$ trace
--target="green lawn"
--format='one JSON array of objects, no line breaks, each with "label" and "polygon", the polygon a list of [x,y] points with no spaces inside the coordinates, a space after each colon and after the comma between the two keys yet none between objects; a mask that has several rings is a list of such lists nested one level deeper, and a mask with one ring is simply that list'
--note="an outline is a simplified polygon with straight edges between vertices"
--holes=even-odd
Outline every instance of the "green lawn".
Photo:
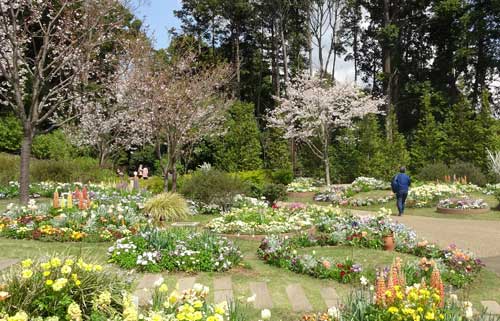
[{"label": "green lawn", "polygon": [[[208,286],[212,287],[214,278],[224,275],[232,275],[234,296],[244,302],[250,294],[248,283],[254,281],[263,281],[268,282],[268,287],[272,295],[274,306],[272,310],[273,319],[290,320],[296,320],[299,315],[291,313],[291,307],[285,291],[287,285],[297,283],[302,286],[315,311],[321,311],[327,308],[321,297],[320,288],[327,286],[333,286],[341,297],[345,297],[351,289],[349,285],[341,284],[331,280],[322,280],[298,274],[265,264],[257,258],[256,252],[259,242],[251,241],[235,240],[244,255],[244,261],[240,266],[226,273],[196,273],[197,281]],[[22,258],[42,256],[53,253],[64,253],[74,255],[81,255],[88,260],[96,260],[102,264],[106,264],[106,250],[112,244],[108,243],[91,244],[87,243],[64,243],[16,240],[0,238],[0,259],[7,258]],[[315,250],[317,254],[337,258],[343,259],[347,256],[352,257],[357,262],[362,264],[365,269],[370,269],[390,264],[395,257],[399,256],[405,259],[411,259],[411,256],[391,252],[354,248],[342,246],[343,247],[333,247],[301,249],[302,253]],[[500,302],[500,277],[489,271],[483,271],[478,279],[464,295],[477,305],[480,300],[495,300]],[[177,278],[187,275],[183,273],[163,273],[169,287],[174,288]],[[258,319],[260,311],[248,306],[244,308],[252,319]]]},{"label": "green lawn", "polygon": [[[472,193],[471,196],[475,198],[480,198],[485,200],[490,206],[491,210],[488,212],[483,214],[463,215],[443,214],[437,213],[435,207],[427,208],[407,208],[405,211],[405,215],[412,216],[423,216],[439,218],[464,219],[477,220],[500,220],[500,210],[498,209],[499,203],[495,197],[491,195],[485,195],[481,193]],[[344,208],[366,211],[376,212],[383,207],[391,209],[394,215],[397,215],[398,211],[396,205],[396,201],[394,200],[388,203],[368,206],[353,207],[351,206],[344,206]],[[355,198],[376,198],[390,195],[391,191],[387,191],[375,190],[377,191],[364,192],[356,194]],[[297,202],[321,205],[327,206],[331,203],[325,202],[317,202],[310,198],[294,197],[287,200],[289,202]]]}]

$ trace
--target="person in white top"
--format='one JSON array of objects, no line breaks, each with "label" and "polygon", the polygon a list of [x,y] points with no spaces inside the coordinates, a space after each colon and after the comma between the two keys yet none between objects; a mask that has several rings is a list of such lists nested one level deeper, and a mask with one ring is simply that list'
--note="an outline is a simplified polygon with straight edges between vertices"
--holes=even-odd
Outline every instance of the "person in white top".
[{"label": "person in white top", "polygon": [[142,178],[144,179],[148,179],[149,171],[147,167],[144,167],[142,170]]}]

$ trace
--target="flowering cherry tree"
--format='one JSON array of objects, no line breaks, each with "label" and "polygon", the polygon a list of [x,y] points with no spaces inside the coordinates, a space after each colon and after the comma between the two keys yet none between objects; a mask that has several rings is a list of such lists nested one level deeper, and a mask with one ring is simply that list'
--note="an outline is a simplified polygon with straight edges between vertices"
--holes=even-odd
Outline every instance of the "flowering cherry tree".
[{"label": "flowering cherry tree", "polygon": [[29,196],[29,163],[33,138],[37,135],[60,125],[77,115],[82,99],[78,99],[86,83],[101,77],[96,67],[98,59],[106,59],[100,50],[103,43],[108,42],[120,27],[121,4],[116,0],[60,0],[56,1],[10,0],[0,0],[0,101],[11,108],[21,122],[23,133],[21,152],[20,181],[20,197],[22,202],[27,203]]},{"label": "flowering cherry tree", "polygon": [[66,125],[64,129],[76,146],[90,146],[96,149],[99,155],[99,162],[102,167],[108,158],[122,149],[130,149],[152,141],[151,111],[142,104],[134,89],[136,82],[142,78],[141,64],[143,63],[144,55],[151,52],[151,48],[143,38],[129,39],[128,40],[121,55],[117,55],[117,65],[114,71],[109,73],[104,79],[100,80],[101,85],[99,90],[95,90],[93,94],[81,98],[86,100],[81,103],[81,115],[77,122]]},{"label": "flowering cherry tree", "polygon": [[172,189],[176,191],[176,164],[182,152],[186,147],[199,141],[203,138],[212,135],[220,134],[224,120],[225,113],[229,107],[231,102],[226,93],[227,85],[234,75],[234,71],[226,64],[214,66],[203,66],[197,65],[196,56],[189,54],[183,54],[185,56],[172,58],[168,63],[156,61],[134,84],[139,94],[140,109],[149,110],[151,115],[151,123],[153,135],[157,146],[157,155],[160,160],[165,181],[164,188],[168,190],[169,173],[172,173]]},{"label": "flowering cherry tree", "polygon": [[[352,83],[341,83],[337,82],[331,86],[316,76],[312,77],[304,73],[291,81],[287,86],[287,97],[277,98],[279,104],[277,108],[271,111],[268,117],[269,126],[284,130],[284,138],[293,139],[307,144],[312,153],[324,161],[326,182],[330,186],[330,163],[328,151],[331,140],[332,130],[336,128],[352,126],[353,120],[358,119],[369,113],[380,113],[379,108],[383,103],[383,99],[375,99],[366,95]],[[320,141],[319,145],[315,142]]]}]

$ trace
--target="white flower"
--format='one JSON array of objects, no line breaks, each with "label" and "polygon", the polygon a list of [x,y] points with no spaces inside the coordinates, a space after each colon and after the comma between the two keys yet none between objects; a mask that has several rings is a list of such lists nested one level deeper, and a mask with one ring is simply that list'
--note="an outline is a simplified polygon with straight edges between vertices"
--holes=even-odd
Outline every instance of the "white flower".
[{"label": "white flower", "polygon": [[361,285],[365,286],[368,285],[368,280],[365,276],[361,276],[360,281]]},{"label": "white flower", "polygon": [[450,294],[450,300],[454,302],[458,302],[458,296],[455,294]]},{"label": "white flower", "polygon": [[156,281],[154,283],[154,287],[158,287],[162,285],[164,283],[164,279],[165,278],[161,277]]},{"label": "white flower", "polygon": [[271,317],[271,311],[268,309],[263,309],[261,312],[261,318],[264,320],[269,320]]},{"label": "white flower", "polygon": [[469,320],[471,320],[473,317],[473,313],[474,315],[472,307],[467,307],[465,310],[465,318]]},{"label": "white flower", "polygon": [[340,312],[338,308],[334,306],[332,307],[330,307],[327,312],[329,316],[333,317],[334,318],[339,319],[340,317]]},{"label": "white flower", "polygon": [[256,294],[253,294],[253,295],[247,298],[247,303],[251,303],[255,302],[256,298]]}]

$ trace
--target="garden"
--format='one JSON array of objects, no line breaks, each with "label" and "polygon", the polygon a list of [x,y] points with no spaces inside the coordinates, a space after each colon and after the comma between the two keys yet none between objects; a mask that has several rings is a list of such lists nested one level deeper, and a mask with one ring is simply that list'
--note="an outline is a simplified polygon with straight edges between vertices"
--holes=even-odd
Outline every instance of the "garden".
[{"label": "garden", "polygon": [[148,1],[90,0],[0,1],[0,321],[442,321],[500,321],[500,112],[498,10],[491,1],[439,0],[401,4],[393,0],[378,2],[335,0],[288,1],[212,0]]}]

